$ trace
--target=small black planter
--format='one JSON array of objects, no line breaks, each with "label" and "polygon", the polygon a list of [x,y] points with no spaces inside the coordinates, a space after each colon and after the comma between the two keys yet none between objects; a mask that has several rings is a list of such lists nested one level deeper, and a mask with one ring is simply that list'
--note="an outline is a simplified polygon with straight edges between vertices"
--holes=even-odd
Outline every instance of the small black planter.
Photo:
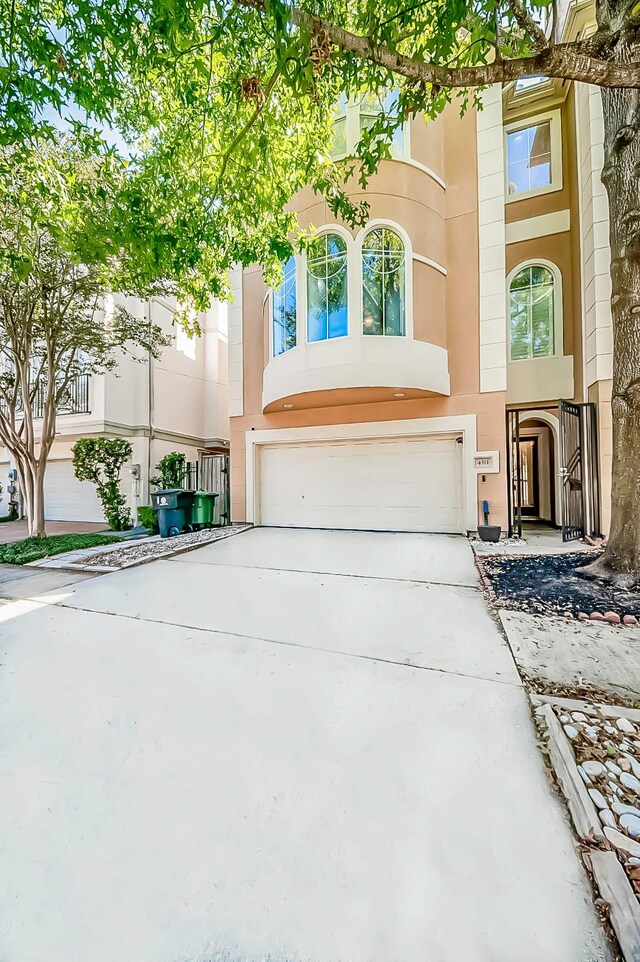
[{"label": "small black planter", "polygon": [[485,542],[490,542],[494,543],[500,541],[501,531],[501,527],[498,525],[478,525],[478,534],[480,539]]}]

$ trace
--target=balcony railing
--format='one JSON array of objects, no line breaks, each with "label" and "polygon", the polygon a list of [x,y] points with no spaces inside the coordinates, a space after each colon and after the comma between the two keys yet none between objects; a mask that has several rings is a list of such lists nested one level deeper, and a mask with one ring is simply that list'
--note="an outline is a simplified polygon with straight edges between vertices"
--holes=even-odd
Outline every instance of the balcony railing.
[{"label": "balcony railing", "polygon": [[[90,413],[89,400],[89,384],[90,374],[78,375],[78,376],[69,383],[58,405],[57,413],[61,415]],[[46,384],[41,384],[38,389],[32,403],[32,412],[34,419],[42,418],[46,399]],[[21,399],[18,405],[18,413],[22,408]]]}]

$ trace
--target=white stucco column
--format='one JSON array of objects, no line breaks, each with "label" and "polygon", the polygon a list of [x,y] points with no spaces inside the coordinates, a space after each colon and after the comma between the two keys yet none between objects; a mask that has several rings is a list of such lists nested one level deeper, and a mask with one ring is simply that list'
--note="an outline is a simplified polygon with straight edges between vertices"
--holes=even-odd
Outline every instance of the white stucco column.
[{"label": "white stucco column", "polygon": [[575,83],[576,107],[576,122],[578,138],[578,166],[581,228],[581,266],[582,270],[585,389],[598,381],[611,379],[613,342],[610,303],[611,292],[608,199],[600,178],[604,160],[604,134],[601,95],[599,89],[591,85]]},{"label": "white stucco column", "polygon": [[478,171],[479,276],[480,296],[479,308],[480,328],[480,392],[507,391],[507,333],[505,284],[506,268],[505,263],[504,156],[504,138],[502,116],[502,85],[496,84],[482,92],[483,109],[477,111]]}]

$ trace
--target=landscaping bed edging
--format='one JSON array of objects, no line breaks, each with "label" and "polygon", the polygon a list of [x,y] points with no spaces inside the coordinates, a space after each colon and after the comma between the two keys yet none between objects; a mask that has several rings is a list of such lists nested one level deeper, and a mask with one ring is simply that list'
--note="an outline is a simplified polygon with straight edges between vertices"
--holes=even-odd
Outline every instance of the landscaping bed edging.
[{"label": "landscaping bed edging", "polygon": [[244,524],[218,528],[204,529],[164,539],[157,535],[104,548],[100,547],[58,556],[49,560],[49,564],[35,562],[34,566],[98,573],[107,573],[178,555],[243,532],[250,529],[252,525]]},{"label": "landscaping bed edging", "polygon": [[640,710],[563,698],[552,698],[531,693],[530,698],[537,718],[546,731],[550,759],[557,781],[566,800],[575,829],[586,847],[583,857],[587,866],[592,872],[601,895],[609,907],[609,916],[626,962],[636,962],[640,957],[640,761]]}]

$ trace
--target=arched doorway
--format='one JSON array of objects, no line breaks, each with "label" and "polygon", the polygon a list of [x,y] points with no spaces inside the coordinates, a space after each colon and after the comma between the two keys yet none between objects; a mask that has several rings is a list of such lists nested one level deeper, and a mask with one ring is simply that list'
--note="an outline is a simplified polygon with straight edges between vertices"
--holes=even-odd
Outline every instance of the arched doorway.
[{"label": "arched doorway", "polygon": [[577,403],[561,400],[551,409],[511,408],[506,411],[509,533],[522,534],[523,525],[534,524],[561,529],[563,542],[599,533],[599,491],[596,412],[592,402]]},{"label": "arched doorway", "polygon": [[540,410],[520,411],[518,439],[520,467],[521,501],[523,520],[549,525],[559,529],[562,525],[562,502],[561,491],[559,419],[550,412]]}]

